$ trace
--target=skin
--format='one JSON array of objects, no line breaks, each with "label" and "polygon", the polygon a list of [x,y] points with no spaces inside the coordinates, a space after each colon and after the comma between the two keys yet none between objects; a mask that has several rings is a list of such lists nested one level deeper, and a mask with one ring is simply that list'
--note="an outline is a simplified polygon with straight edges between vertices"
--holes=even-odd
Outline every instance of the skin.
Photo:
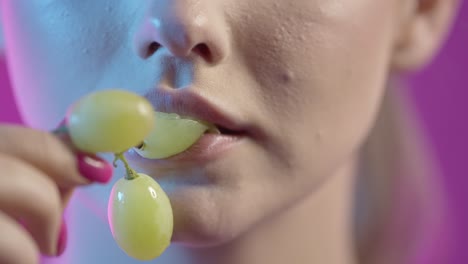
[{"label": "skin", "polygon": [[[139,170],[156,177],[163,187],[177,179],[169,194],[175,213],[174,241],[183,246],[177,249],[188,252],[192,263],[286,263],[292,259],[294,263],[354,263],[352,232],[350,225],[355,162],[359,148],[373,124],[389,76],[398,71],[417,68],[431,58],[445,34],[456,6],[456,0],[396,0],[386,1],[364,0],[299,0],[294,2],[262,0],[250,1],[227,0],[127,1],[95,0],[31,1],[1,0],[1,7],[9,66],[20,111],[27,124],[36,129],[50,130],[62,119],[69,105],[88,92],[113,87],[123,87],[145,96],[157,83],[176,89],[194,89],[234,117],[238,122],[249,128],[246,139],[221,157],[204,165],[177,166],[172,164],[157,168],[151,165],[134,164]],[[12,225],[10,217],[0,214],[0,227]],[[0,161],[8,159],[13,147],[1,149]],[[43,173],[36,172],[37,178],[46,178],[53,188],[56,180]],[[58,217],[50,224],[53,238],[58,229]],[[202,180],[203,184],[190,184],[191,175]],[[54,155],[44,166],[58,166]],[[13,133],[9,136],[19,144],[26,144]],[[30,240],[27,245],[33,245],[27,234],[11,236]],[[29,163],[19,156],[22,163],[12,168],[25,167]],[[157,51],[149,49],[152,42],[161,45]],[[33,255],[38,247],[23,250]],[[8,251],[0,242],[0,255]],[[11,169],[13,174],[21,174],[17,169]],[[70,187],[87,183],[78,181]]]}]

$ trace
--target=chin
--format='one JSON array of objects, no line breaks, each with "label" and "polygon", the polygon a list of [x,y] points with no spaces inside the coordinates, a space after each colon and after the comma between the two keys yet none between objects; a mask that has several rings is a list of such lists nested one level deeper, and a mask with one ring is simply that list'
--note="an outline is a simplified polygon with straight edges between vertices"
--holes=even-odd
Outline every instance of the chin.
[{"label": "chin", "polygon": [[186,246],[196,248],[217,246],[228,242],[234,239],[242,233],[248,226],[238,212],[237,208],[234,204],[232,191],[226,189],[218,186],[191,186],[189,187],[182,187],[169,194],[174,214],[174,230],[172,242]]},{"label": "chin", "polygon": [[265,157],[265,155],[251,155],[255,150],[248,148],[238,148],[222,158],[199,167],[161,169],[157,167],[136,166],[143,172],[153,176],[167,193],[172,205],[174,216],[174,230],[172,239],[173,243],[195,248],[212,247],[223,245],[235,240],[250,230],[260,221],[279,205],[277,198],[283,202],[285,193],[278,194],[270,177],[275,171],[265,169],[266,161],[255,157]]}]

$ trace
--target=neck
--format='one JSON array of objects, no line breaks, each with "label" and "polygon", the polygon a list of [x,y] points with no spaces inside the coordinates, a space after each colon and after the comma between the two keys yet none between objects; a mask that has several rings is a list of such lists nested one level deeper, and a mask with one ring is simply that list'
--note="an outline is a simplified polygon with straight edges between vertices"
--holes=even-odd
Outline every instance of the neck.
[{"label": "neck", "polygon": [[185,251],[176,253],[190,256],[189,264],[254,264],[263,263],[276,264],[293,263],[298,264],[325,263],[348,264],[356,263],[353,243],[352,220],[353,193],[355,166],[351,164],[342,168],[335,176],[331,177],[316,191],[291,208],[263,222],[242,236],[230,242],[217,247],[203,248],[179,248],[175,251]]}]

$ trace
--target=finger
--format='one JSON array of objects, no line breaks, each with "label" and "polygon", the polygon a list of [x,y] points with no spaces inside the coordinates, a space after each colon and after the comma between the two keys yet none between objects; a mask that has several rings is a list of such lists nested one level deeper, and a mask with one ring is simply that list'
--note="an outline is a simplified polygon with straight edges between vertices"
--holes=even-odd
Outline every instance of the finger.
[{"label": "finger", "polygon": [[64,189],[60,190],[60,195],[62,203],[62,211],[64,211],[68,204],[73,194],[74,190],[75,189]]},{"label": "finger", "polygon": [[0,153],[0,168],[2,168],[2,174],[0,174],[0,209],[6,214],[15,219],[24,223],[27,229],[35,240],[40,251],[47,255],[55,255],[57,242],[62,218],[62,207],[59,190],[53,181],[41,171],[30,165],[16,158]]},{"label": "finger", "polygon": [[19,263],[30,264],[34,264],[39,263],[39,250],[31,237],[18,222],[8,216],[0,210],[0,263],[5,264],[15,264]]},{"label": "finger", "polygon": [[52,134],[59,138],[64,144],[66,144],[68,148],[72,150],[74,152],[80,152],[80,151],[73,143],[70,135],[68,129],[67,125],[63,122],[58,127],[50,132]]},{"label": "finger", "polygon": [[102,159],[95,156],[79,154],[75,155],[72,150],[57,137],[50,133],[13,125],[2,125],[0,128],[0,153],[7,153],[31,164],[49,176],[62,188],[72,188],[78,185],[83,185],[88,184],[93,181],[102,182],[107,182],[112,175],[112,166]]}]

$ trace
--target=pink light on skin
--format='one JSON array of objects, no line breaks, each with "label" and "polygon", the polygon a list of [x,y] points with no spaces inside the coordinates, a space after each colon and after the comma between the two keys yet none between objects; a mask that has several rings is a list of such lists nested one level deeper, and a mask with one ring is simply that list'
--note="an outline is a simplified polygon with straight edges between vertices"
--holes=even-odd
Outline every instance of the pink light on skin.
[{"label": "pink light on skin", "polygon": [[[2,117],[2,121],[21,124],[24,123],[19,110],[16,106],[15,100],[8,100],[15,97],[15,90],[11,89],[12,85],[12,81],[9,76],[4,49],[4,43],[3,43],[5,39],[15,39],[14,31],[3,31],[2,34],[2,38],[0,48],[0,86],[1,88],[9,91],[11,96],[1,97],[0,103],[3,109],[5,108],[10,109],[16,110],[5,113],[6,120]],[[62,257],[52,257],[40,256],[40,263],[47,264],[60,264],[71,263],[72,257],[71,259],[72,254],[66,254],[66,251]],[[9,8],[1,8],[1,16],[8,20],[11,15]],[[63,219],[67,222],[71,219],[70,214],[67,209],[64,212]],[[34,94],[30,94],[31,101],[34,101]],[[2,101],[5,99],[7,101]]]},{"label": "pink light on skin", "polygon": [[[69,234],[67,243],[67,247],[62,255],[58,257],[50,257],[42,256],[40,264],[74,264],[80,257],[84,250],[81,246],[82,242],[92,239],[88,235],[93,232],[91,227],[89,232],[87,231],[87,227],[83,225],[83,221],[87,222],[91,218],[103,223],[106,227],[108,224],[106,210],[95,200],[84,192],[76,189],[71,199],[67,208],[64,213],[64,218],[68,227]],[[84,213],[88,214],[88,216],[82,215]]]},{"label": "pink light on skin", "polygon": [[[65,248],[65,250],[62,255],[57,257],[53,257],[41,256],[40,263],[43,264],[63,264],[72,263],[72,255],[74,255],[69,253],[70,249]],[[67,223],[68,223],[72,217],[70,212],[66,209],[64,212],[63,218],[66,224]],[[66,238],[69,239],[69,238],[70,237]]]},{"label": "pink light on skin", "polygon": [[[2,55],[5,55],[7,60],[9,57],[26,56],[19,54],[12,54],[12,52],[7,53],[3,52],[3,49],[8,45],[17,45],[11,40],[17,39],[17,33],[13,30],[3,30],[2,34],[3,36],[2,42]],[[10,21],[8,20],[15,21],[11,18],[13,12],[11,7],[9,5],[9,1],[0,0],[1,4],[0,14],[4,21]],[[38,94],[30,93],[28,99],[32,104],[34,101],[34,99]],[[21,107],[18,107],[17,109],[19,116],[23,123],[25,122],[21,112]],[[9,75],[8,82],[8,87],[12,87],[14,80]],[[10,89],[12,94],[14,98],[17,98],[15,89]],[[16,104],[19,104],[18,100],[16,100]],[[3,84],[3,79],[2,82]]]},{"label": "pink light on skin", "polygon": [[0,103],[1,107],[0,116],[0,121],[3,122],[17,124],[22,124],[21,119],[14,100],[13,100],[13,92],[11,88],[9,75],[8,74],[5,58],[3,52],[0,51],[0,90],[2,91],[0,97]]},{"label": "pink light on skin", "polygon": [[[37,51],[24,47],[28,42],[25,38],[26,35],[35,39],[43,39],[43,31],[40,30],[41,27],[29,26],[22,27],[18,25],[17,20],[23,21],[28,21],[29,13],[20,11],[21,5],[16,4],[23,1],[6,1],[0,0],[1,7],[0,9],[2,20],[5,25],[3,28],[4,45],[7,50],[6,55],[8,63],[8,67],[13,70],[10,75],[12,86],[17,89],[11,89],[16,101],[17,109],[21,118],[22,122],[33,128],[44,130],[51,130],[63,117],[65,113],[64,105],[69,103],[60,101],[65,99],[67,94],[72,94],[76,89],[71,92],[68,90],[64,90],[60,93],[48,93],[39,87],[50,87],[55,82],[63,79],[61,75],[56,74],[54,67],[58,64],[62,63],[62,56],[58,54],[55,58],[47,57],[44,52],[50,44],[49,42],[37,43]],[[45,17],[39,24],[45,26],[52,23]],[[66,25],[56,25],[56,30],[67,31]],[[43,102],[49,102],[53,98],[61,98],[56,105]],[[20,87],[37,87],[37,89],[32,89],[28,92],[24,92]],[[13,74],[15,72],[21,72],[20,76]],[[47,113],[44,117],[37,113]],[[52,79],[48,79],[47,76],[56,76]],[[22,35],[21,33],[24,28],[26,34]],[[28,115],[29,111],[36,114]]]}]

